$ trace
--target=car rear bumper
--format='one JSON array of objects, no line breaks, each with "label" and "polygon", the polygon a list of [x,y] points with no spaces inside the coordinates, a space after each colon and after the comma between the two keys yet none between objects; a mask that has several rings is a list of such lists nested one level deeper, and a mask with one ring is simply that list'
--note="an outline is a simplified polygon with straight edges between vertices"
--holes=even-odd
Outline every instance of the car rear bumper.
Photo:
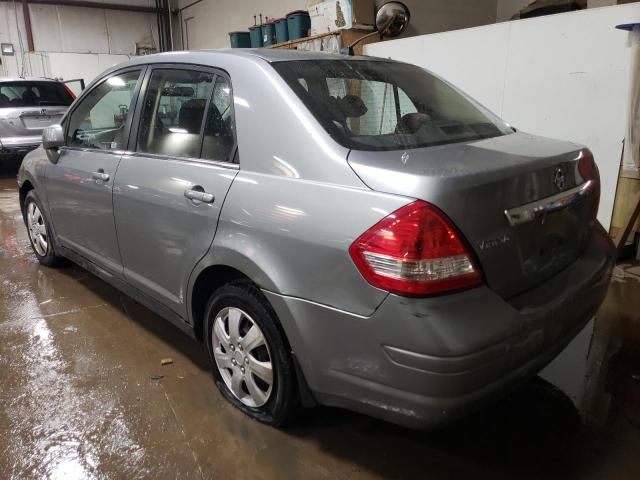
[{"label": "car rear bumper", "polygon": [[417,299],[389,295],[370,318],[358,316],[308,301],[265,292],[280,318],[308,385],[319,403],[344,407],[414,428],[429,428],[469,413],[493,398],[534,375],[555,358],[595,314],[606,294],[614,263],[614,250],[606,232],[598,224],[589,245],[583,255],[569,267],[541,285],[506,301],[485,286],[446,296]]},{"label": "car rear bumper", "polygon": [[42,135],[35,135],[37,136],[4,137],[0,138],[0,158],[5,157],[10,157],[24,155],[39,146],[42,141]]}]

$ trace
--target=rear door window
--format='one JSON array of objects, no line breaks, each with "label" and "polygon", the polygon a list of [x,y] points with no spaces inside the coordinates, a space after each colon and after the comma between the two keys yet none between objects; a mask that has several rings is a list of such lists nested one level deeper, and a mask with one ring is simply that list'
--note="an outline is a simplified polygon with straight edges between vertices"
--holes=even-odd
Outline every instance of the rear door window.
[{"label": "rear door window", "polygon": [[210,106],[209,106],[204,134],[201,158],[219,161],[230,161],[235,143],[233,110],[231,100],[232,96],[229,81],[224,77],[218,76],[215,83]]},{"label": "rear door window", "polygon": [[69,106],[73,101],[73,97],[63,84],[54,82],[15,81],[17,82],[0,82],[0,108],[23,107]]},{"label": "rear door window", "polygon": [[152,73],[146,91],[141,116],[137,144],[137,151],[147,153],[179,157],[198,157],[200,150],[202,128],[214,78],[214,73],[192,70],[167,69],[155,69]]}]

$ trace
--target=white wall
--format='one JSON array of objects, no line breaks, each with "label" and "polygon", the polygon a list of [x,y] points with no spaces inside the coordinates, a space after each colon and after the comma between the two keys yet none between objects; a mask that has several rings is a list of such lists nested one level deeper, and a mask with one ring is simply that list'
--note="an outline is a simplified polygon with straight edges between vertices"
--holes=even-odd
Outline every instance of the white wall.
[{"label": "white wall", "polygon": [[[136,52],[136,44],[151,46],[157,45],[157,26],[155,14],[134,12],[63,6],[42,5],[34,4],[29,5],[35,52],[26,52],[27,42],[22,6],[18,1],[16,10],[20,36],[16,27],[16,17],[12,3],[0,2],[0,41],[4,43],[12,43],[16,52],[14,56],[1,56],[0,75],[17,76],[23,73],[27,76],[39,76],[69,78],[83,77],[88,82],[107,67],[126,60]],[[137,6],[156,6],[152,0],[104,0],[105,3],[124,3]]]},{"label": "white wall", "polygon": [[133,55],[136,50],[136,43],[151,45],[156,44],[156,15],[147,13],[61,6],[43,5],[30,5],[31,18],[35,51],[93,53],[118,54]]}]

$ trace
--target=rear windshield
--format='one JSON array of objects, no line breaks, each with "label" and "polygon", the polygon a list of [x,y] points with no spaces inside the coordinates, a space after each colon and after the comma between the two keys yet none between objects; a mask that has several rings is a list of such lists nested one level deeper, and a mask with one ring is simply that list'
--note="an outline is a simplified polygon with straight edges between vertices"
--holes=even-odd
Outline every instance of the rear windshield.
[{"label": "rear windshield", "polygon": [[49,82],[15,81],[17,82],[4,82],[0,83],[0,108],[23,107],[56,106],[69,106],[74,99],[61,83]]},{"label": "rear windshield", "polygon": [[332,137],[345,147],[360,150],[384,150],[407,149],[482,139],[512,133],[511,129],[497,117],[446,82],[418,67],[401,63],[359,60],[280,61],[272,64]]}]

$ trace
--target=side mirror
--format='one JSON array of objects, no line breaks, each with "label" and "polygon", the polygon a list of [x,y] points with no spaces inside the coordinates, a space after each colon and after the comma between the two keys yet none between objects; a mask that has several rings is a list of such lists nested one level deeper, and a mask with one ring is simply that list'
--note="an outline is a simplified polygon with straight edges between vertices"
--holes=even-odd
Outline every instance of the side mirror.
[{"label": "side mirror", "polygon": [[58,148],[64,145],[64,131],[61,125],[57,124],[46,127],[43,129],[42,140],[42,145],[46,152],[49,159],[52,163],[56,163],[59,155]]},{"label": "side mirror", "polygon": [[407,6],[398,1],[388,1],[378,8],[375,21],[376,25],[376,30],[359,38],[346,47],[341,49],[341,53],[347,55],[354,55],[354,46],[364,40],[378,34],[381,38],[386,37],[392,38],[398,36],[404,32],[409,24],[410,18],[410,12]]}]

